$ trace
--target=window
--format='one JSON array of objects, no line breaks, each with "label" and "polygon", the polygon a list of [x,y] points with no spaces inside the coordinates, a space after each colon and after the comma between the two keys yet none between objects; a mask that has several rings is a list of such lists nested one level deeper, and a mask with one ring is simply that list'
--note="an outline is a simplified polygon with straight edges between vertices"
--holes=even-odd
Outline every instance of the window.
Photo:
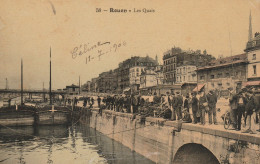
[{"label": "window", "polygon": [[137,68],[136,71],[139,72],[139,68]]},{"label": "window", "polygon": [[185,77],[184,75],[183,80],[185,83]]},{"label": "window", "polygon": [[228,73],[226,73],[226,77],[229,77],[231,75]]},{"label": "window", "polygon": [[180,82],[182,82],[182,78],[180,76]]},{"label": "window", "polygon": [[211,75],[210,78],[213,79],[214,79],[214,75]]},{"label": "window", "polygon": [[222,78],[222,73],[218,73],[217,76],[218,78]]},{"label": "window", "polygon": [[179,77],[177,77],[177,83],[179,81]]},{"label": "window", "polygon": [[239,76],[240,72],[236,71],[238,72],[235,72],[235,75],[236,77]]},{"label": "window", "polygon": [[204,76],[200,76],[200,80],[204,80]]},{"label": "window", "polygon": [[256,65],[253,65],[253,70],[255,76],[257,74],[256,69]]},{"label": "window", "polygon": [[183,69],[183,73],[185,73],[185,66]]},{"label": "window", "polygon": [[252,60],[256,60],[256,54],[253,54],[252,56]]},{"label": "window", "polygon": [[136,73],[136,76],[139,76],[139,73]]}]

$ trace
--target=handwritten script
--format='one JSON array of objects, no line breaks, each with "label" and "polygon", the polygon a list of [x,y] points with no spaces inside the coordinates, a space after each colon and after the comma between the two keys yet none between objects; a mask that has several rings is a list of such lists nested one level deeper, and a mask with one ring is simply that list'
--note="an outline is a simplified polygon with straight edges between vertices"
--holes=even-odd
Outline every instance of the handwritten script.
[{"label": "handwritten script", "polygon": [[91,61],[97,58],[100,60],[101,56],[111,53],[115,53],[116,52],[122,47],[126,46],[126,42],[124,41],[122,42],[115,43],[107,42],[98,42],[95,44],[86,43],[88,44],[82,44],[73,48],[72,52],[71,50],[72,59],[75,59],[80,56],[85,56],[86,60],[86,64]]}]

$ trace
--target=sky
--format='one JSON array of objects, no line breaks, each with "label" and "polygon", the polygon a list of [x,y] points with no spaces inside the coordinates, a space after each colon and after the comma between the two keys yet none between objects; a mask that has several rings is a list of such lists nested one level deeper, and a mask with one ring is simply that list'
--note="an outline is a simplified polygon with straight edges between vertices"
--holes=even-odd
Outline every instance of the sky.
[{"label": "sky", "polygon": [[[220,55],[229,56],[243,53],[248,39],[249,15],[251,9],[253,33],[260,32],[260,0],[195,0],[127,0],[76,0],[37,0],[0,0],[0,88],[4,90],[8,78],[8,88],[13,89],[20,88],[21,59],[23,59],[24,71],[24,89],[42,89],[43,87],[48,88],[49,76],[50,46],[52,55],[52,85],[53,89],[65,88],[65,85],[78,84],[80,75],[81,83],[84,83],[92,78],[96,77],[102,72],[117,68],[119,63],[132,56],[149,56],[154,58],[157,54],[162,64],[162,57],[164,52],[175,46],[183,49],[202,50],[206,49],[208,53],[216,57]],[[110,8],[131,10],[131,12],[123,13],[109,13]],[[134,10],[142,10],[144,9],[156,11],[148,13],[141,12],[134,12]],[[101,8],[103,12],[96,12],[96,8]],[[80,49],[84,53],[79,53]]]}]

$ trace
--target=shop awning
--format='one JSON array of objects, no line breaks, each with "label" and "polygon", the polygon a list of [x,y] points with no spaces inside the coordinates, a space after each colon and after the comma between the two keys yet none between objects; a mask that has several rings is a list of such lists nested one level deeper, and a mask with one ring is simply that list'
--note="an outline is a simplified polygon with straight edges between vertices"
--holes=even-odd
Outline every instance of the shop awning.
[{"label": "shop awning", "polygon": [[192,90],[195,92],[196,92],[199,91],[197,92],[201,91],[201,89],[206,85],[204,84],[199,84]]},{"label": "shop awning", "polygon": [[245,82],[244,85],[245,86],[260,86],[260,81],[247,81],[249,82]]}]

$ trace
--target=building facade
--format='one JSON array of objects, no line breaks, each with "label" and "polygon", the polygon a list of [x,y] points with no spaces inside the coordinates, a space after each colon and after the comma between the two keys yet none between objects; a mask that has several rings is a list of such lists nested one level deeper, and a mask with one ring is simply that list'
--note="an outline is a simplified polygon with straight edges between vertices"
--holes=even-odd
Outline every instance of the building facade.
[{"label": "building facade", "polygon": [[196,66],[192,65],[182,65],[184,66],[180,66],[176,68],[176,81],[177,85],[179,83],[197,83],[197,79]]},{"label": "building facade", "polygon": [[249,31],[248,40],[245,51],[247,54],[248,62],[249,62],[247,67],[248,73],[248,74],[247,78],[249,82],[248,84],[250,84],[250,81],[259,81],[260,83],[260,35],[257,31],[254,36],[253,38],[252,31],[251,16],[251,12],[250,14],[249,19]]},{"label": "building facade", "polygon": [[116,70],[111,70],[107,72],[104,72],[100,74],[99,75],[97,82],[97,88],[98,92],[105,93],[115,93],[117,92],[118,76],[118,69],[114,69]]},{"label": "building facade", "polygon": [[185,51],[180,48],[176,47],[175,47],[170,50],[164,53],[163,57],[164,65],[164,75],[165,83],[168,84],[173,84],[177,82],[176,68],[185,65],[192,65],[201,67],[206,65],[215,59],[216,58],[211,55],[207,54],[207,52],[205,49],[202,54],[200,50],[195,51],[191,50]]},{"label": "building facade", "polygon": [[225,96],[227,93],[227,89],[229,88],[238,89],[236,88],[241,88],[243,83],[245,83],[247,79],[247,56],[244,52],[244,54],[237,55],[229,57],[219,59],[211,62],[208,66],[200,67],[197,69],[198,79],[198,85],[204,85],[205,87],[205,91],[207,92],[211,90],[216,90],[220,93],[218,94]]},{"label": "building facade", "polygon": [[70,95],[74,95],[79,94],[79,91],[80,87],[76,85],[73,84],[69,86],[66,86],[66,89],[65,89],[68,94]]},{"label": "building facade", "polygon": [[90,92],[97,92],[98,84],[98,78],[92,78],[91,81],[90,88]]},{"label": "building facade", "polygon": [[175,83],[175,71],[177,63],[176,57],[177,59],[176,53],[181,52],[181,49],[177,49],[173,48],[171,50],[167,51],[163,54],[163,67],[164,79],[165,79],[164,83],[167,84],[171,84]]},{"label": "building facade", "polygon": [[144,57],[135,56],[120,63],[118,69],[118,90],[119,92],[123,92],[124,90],[129,88],[131,87],[135,89],[136,90],[138,90],[140,86],[140,76],[144,68],[150,67],[154,67],[159,64],[158,63],[157,61],[148,56]]},{"label": "building facade", "polygon": [[131,89],[133,89],[135,91],[139,90],[140,86],[140,78],[141,74],[147,70],[151,69],[152,71],[158,65],[158,61],[155,60],[148,56],[144,57],[140,57],[136,59],[133,63],[131,63],[129,71],[129,81]]}]

